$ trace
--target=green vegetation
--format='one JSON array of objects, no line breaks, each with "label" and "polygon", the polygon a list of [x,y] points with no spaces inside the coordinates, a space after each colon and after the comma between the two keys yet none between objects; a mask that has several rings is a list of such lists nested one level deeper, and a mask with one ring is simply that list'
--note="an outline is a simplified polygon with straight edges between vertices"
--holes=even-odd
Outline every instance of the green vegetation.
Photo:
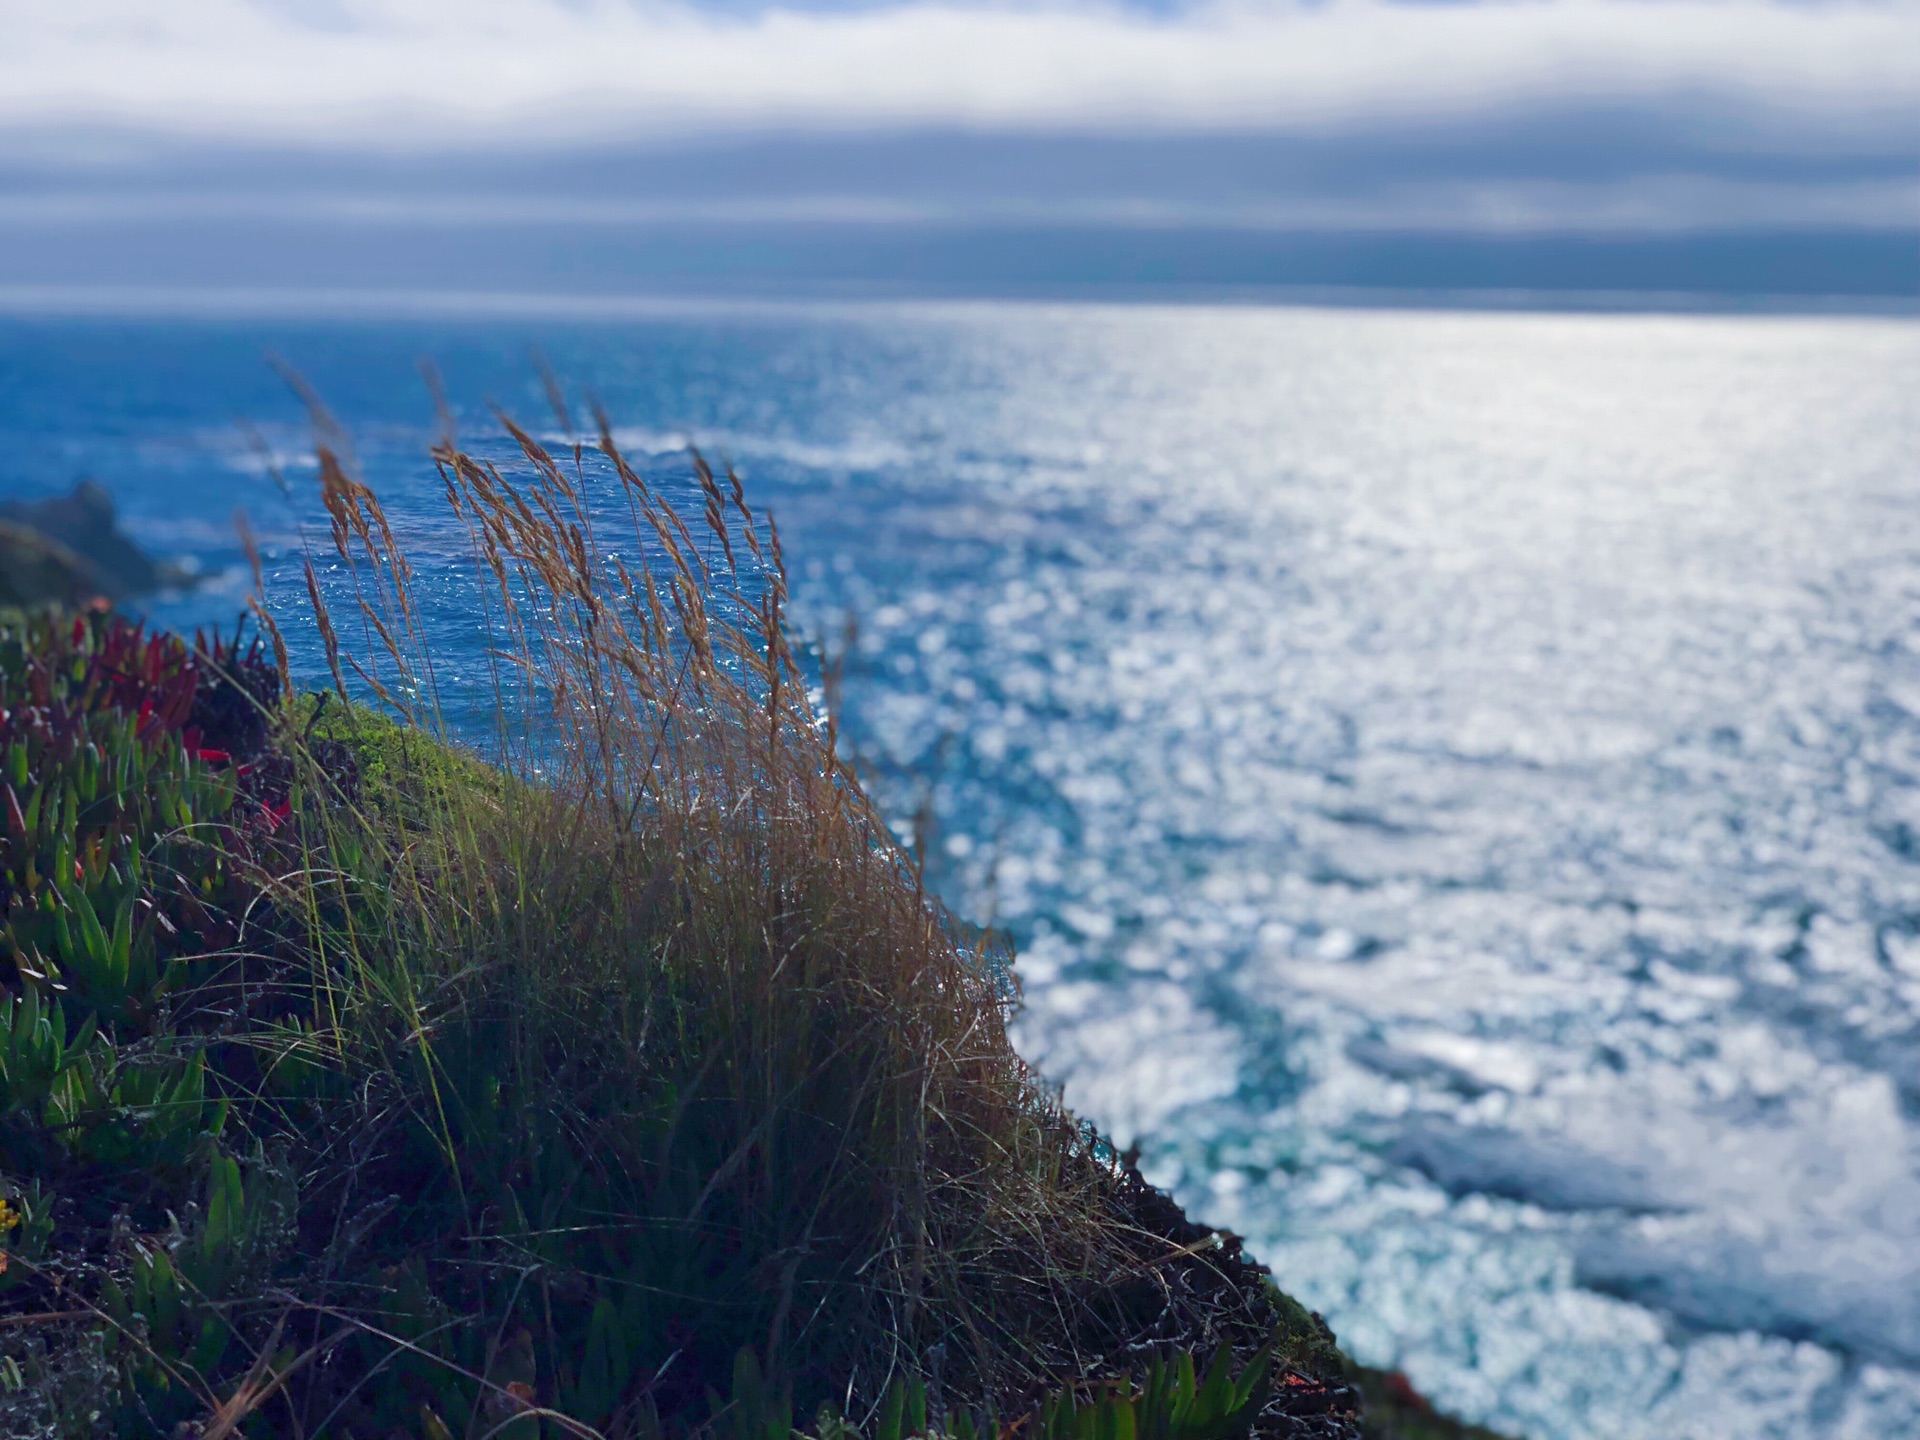
[{"label": "green vegetation", "polygon": [[[1352,1393],[1330,1335],[1222,1237],[1194,1225],[1035,1081],[1007,1042],[1007,958],[939,912],[817,723],[784,632],[780,544],[731,479],[700,469],[706,505],[700,541],[623,460],[603,426],[594,471],[580,448],[565,468],[515,429],[535,478],[523,487],[451,446],[436,452],[454,513],[469,533],[500,656],[493,764],[446,742],[405,562],[375,497],[322,448],[323,497],[370,649],[346,653],[316,583],[309,587],[335,688],[296,699],[272,619],[264,643],[151,636],[107,613],[0,617],[0,1437],[193,1433],[202,1436],[679,1436],[787,1440],[802,1415],[814,1440],[1006,1437],[1023,1428],[1052,1440],[1225,1440],[1237,1434],[1355,1436]],[[617,494],[633,520],[616,557],[583,502],[590,482]]]}]

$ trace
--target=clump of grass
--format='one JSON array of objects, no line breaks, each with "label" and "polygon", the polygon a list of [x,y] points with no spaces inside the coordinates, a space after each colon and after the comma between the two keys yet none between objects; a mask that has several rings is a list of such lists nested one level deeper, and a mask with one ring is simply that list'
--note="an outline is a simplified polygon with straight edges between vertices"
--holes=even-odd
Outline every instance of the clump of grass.
[{"label": "clump of grass", "polygon": [[[1352,1433],[1332,1338],[1239,1255],[1237,1242],[1193,1226],[1031,1075],[1008,1043],[1009,957],[944,915],[837,753],[785,626],[786,575],[777,532],[732,477],[693,457],[703,513],[686,521],[641,477],[601,418],[597,443],[558,457],[506,420],[522,461],[512,474],[448,442],[435,451],[451,517],[469,536],[496,667],[487,765],[450,743],[411,570],[386,514],[324,423],[318,465],[334,553],[352,575],[351,614],[336,622],[310,563],[309,594],[333,689],[296,702],[275,621],[278,684],[259,649],[145,640],[111,618],[15,626],[16,669],[0,666],[0,707],[62,716],[7,750],[16,785],[48,800],[4,851],[8,926],[0,950],[0,1121],[29,1148],[8,1148],[0,1190],[22,1222],[0,1300],[0,1380],[51,1397],[57,1339],[97,1346],[117,1388],[84,1424],[43,1405],[47,1432],[201,1423],[205,1434],[676,1434],[715,1428],[785,1440],[796,1405],[825,1440],[871,1422],[895,1440],[906,1395],[939,1417],[1022,1415],[1061,1440],[1156,1427],[1171,1440],[1213,1440],[1258,1422],[1273,1435]],[[230,744],[153,725],[142,688],[166,690],[171,717],[223,695]],[[1147,1360],[1194,1350],[1223,1356],[1207,1400]],[[120,658],[166,645],[167,664],[122,694]],[[1085,1399],[1076,1387],[1148,1373],[1147,1388]],[[1232,1354],[1274,1376],[1236,1382]],[[73,983],[90,964],[120,989]]]}]

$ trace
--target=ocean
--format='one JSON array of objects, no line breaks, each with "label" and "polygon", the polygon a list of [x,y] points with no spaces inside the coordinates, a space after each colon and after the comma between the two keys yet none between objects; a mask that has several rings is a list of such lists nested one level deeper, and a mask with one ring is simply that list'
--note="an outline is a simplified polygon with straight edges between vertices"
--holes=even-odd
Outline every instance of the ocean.
[{"label": "ocean", "polygon": [[51,494],[93,474],[118,495],[130,531],[156,553],[195,557],[206,583],[149,607],[157,624],[232,623],[248,585],[231,517],[248,512],[304,678],[324,675],[296,579],[302,534],[317,535],[305,412],[266,357],[296,369],[328,403],[412,542],[449,686],[478,685],[485,663],[427,450],[436,422],[415,361],[434,361],[469,435],[485,433],[491,401],[562,443],[528,351],[536,344],[576,398],[597,395],[648,472],[683,494],[688,442],[732,461],[782,526],[802,628],[847,658],[848,741],[904,835],[916,813],[932,879],[957,912],[1017,939],[1022,1050],[1200,1217],[1230,1227],[1367,1362],[1400,1368],[1438,1405],[1532,1440],[1880,1439],[1920,1433],[1920,320],[1890,318],[1005,304],[632,307],[601,321],[507,305],[464,320],[399,306],[329,321],[272,315],[0,318],[0,494]]}]

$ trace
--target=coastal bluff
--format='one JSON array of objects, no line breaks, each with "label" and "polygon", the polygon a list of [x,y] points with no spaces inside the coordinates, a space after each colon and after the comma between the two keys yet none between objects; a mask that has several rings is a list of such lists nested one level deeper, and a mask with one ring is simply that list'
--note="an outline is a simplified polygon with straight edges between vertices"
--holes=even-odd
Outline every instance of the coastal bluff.
[{"label": "coastal bluff", "polygon": [[119,602],[190,582],[190,573],[178,566],[152,558],[123,532],[111,493],[97,481],[83,478],[68,494],[34,500],[0,498],[0,604],[16,606],[77,605],[96,599]]},{"label": "coastal bluff", "polygon": [[[519,667],[541,683],[499,692],[499,735],[466,742],[427,707],[410,574],[376,494],[322,452],[335,552],[378,580],[368,644],[345,646],[317,581],[308,589],[330,683],[297,682],[281,620],[260,606],[261,637],[155,634],[108,605],[0,614],[0,1436],[491,1440],[1428,1440],[1471,1435],[1437,1416],[1402,1378],[1368,1371],[1230,1235],[1194,1222],[1026,1065],[1007,1034],[1018,999],[1005,938],[961,924],[935,900],[817,714],[786,631],[780,542],[734,478],[698,462],[708,546],[602,437],[608,480],[625,488],[671,588],[604,566],[574,479],[516,429],[534,472],[531,503],[462,450],[436,451]],[[37,553],[65,565],[78,548],[48,537]],[[542,736],[535,766],[512,746]]]}]

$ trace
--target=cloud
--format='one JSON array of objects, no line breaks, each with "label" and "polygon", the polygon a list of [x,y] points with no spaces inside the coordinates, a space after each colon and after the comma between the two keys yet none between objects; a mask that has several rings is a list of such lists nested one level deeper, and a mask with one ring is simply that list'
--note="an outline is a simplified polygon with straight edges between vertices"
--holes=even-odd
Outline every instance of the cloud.
[{"label": "cloud", "polygon": [[1155,133],[1234,128],[1302,133],[1553,104],[1715,104],[1816,146],[1912,127],[1920,107],[1920,4],[1755,0],[1481,0],[1481,4],[1221,3],[1164,15],[1077,4],[963,5],[934,0],[843,12],[775,8],[742,15],[616,0],[342,0],[323,6],[244,0],[13,0],[0,7],[0,126],[55,135],[99,126],[191,139],[303,144],[381,151],[672,137],[716,129],[908,127]]},{"label": "cloud", "polygon": [[698,0],[0,0],[0,270],[19,283],[434,284],[517,289],[838,283],[983,287],[1066,283],[1503,285],[1911,293],[1920,220],[1920,0],[1167,0]]}]

